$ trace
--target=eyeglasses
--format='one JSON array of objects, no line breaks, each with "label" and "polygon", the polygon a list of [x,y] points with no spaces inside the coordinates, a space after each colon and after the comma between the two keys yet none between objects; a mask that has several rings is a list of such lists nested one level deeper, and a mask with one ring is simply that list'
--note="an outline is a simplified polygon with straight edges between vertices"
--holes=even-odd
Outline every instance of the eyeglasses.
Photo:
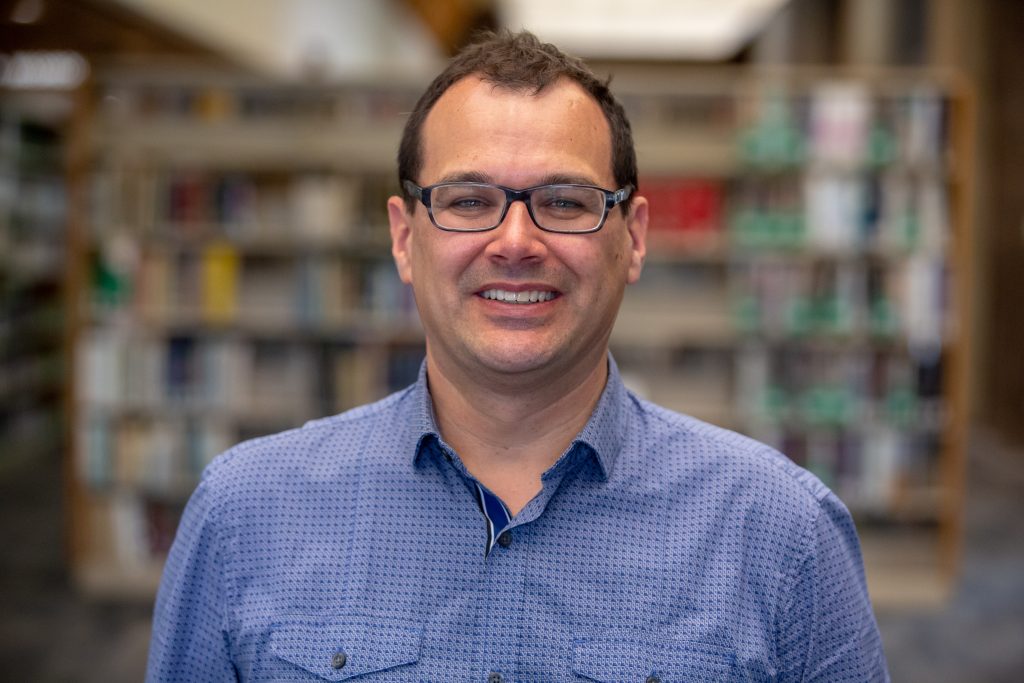
[{"label": "eyeglasses", "polygon": [[613,192],[594,186],[574,184],[549,184],[518,190],[494,184],[470,182],[451,182],[422,187],[406,179],[402,184],[409,196],[416,198],[426,207],[432,223],[441,230],[457,232],[480,232],[495,229],[505,220],[511,202],[523,200],[534,223],[542,230],[557,233],[593,233],[602,228],[610,210],[627,199],[633,191],[629,186]]}]

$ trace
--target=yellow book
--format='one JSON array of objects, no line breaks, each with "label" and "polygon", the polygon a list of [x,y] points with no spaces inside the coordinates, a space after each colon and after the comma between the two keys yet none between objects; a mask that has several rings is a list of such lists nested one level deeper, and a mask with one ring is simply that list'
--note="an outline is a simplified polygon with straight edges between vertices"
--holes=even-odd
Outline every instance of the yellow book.
[{"label": "yellow book", "polygon": [[206,247],[203,252],[201,273],[202,283],[202,314],[204,322],[213,323],[226,323],[234,320],[237,310],[240,260],[237,250],[229,244],[217,243]]}]

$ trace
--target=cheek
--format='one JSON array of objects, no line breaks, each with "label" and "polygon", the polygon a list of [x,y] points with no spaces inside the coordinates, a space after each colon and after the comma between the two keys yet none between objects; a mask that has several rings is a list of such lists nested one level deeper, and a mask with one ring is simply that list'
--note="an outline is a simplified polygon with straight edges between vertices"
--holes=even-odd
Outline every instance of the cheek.
[{"label": "cheek", "polygon": [[[448,239],[449,235],[443,232],[440,236],[433,235],[416,243],[413,248],[414,284],[425,290],[442,291],[450,288],[469,268],[479,250],[470,240]],[[458,234],[458,238],[467,237]]]},{"label": "cheek", "polygon": [[608,255],[607,260],[610,272],[618,274],[624,272],[628,265],[629,261],[629,252],[630,242],[627,234],[613,240],[611,244],[606,245]]}]

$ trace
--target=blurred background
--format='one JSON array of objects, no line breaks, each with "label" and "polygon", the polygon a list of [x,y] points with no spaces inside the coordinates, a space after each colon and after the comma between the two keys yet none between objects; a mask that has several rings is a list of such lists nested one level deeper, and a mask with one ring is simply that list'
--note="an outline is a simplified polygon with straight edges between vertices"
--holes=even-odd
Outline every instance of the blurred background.
[{"label": "blurred background", "polygon": [[410,293],[399,284],[389,257],[385,199],[396,190],[394,159],[405,115],[431,77],[478,28],[526,27],[609,75],[634,124],[643,193],[653,204],[649,262],[641,283],[629,289],[612,348],[631,388],[657,402],[772,443],[827,482],[853,511],[862,533],[869,583],[895,681],[1019,681],[1024,664],[1024,293],[1024,122],[1024,3],[1004,0],[338,0],[0,0],[0,668],[11,681],[138,681],[143,677],[153,595],[181,510],[205,463],[231,444],[378,398],[412,381],[424,352]]}]

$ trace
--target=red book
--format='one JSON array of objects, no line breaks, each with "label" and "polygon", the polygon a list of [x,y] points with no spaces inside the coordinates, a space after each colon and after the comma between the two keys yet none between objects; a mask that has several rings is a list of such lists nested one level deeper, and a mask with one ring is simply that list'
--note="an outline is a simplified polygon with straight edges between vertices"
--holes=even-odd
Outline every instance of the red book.
[{"label": "red book", "polygon": [[722,188],[719,182],[710,180],[685,178],[644,179],[641,183],[641,195],[647,198],[650,205],[650,230],[655,231],[675,231],[691,233],[709,233],[718,231],[721,227],[722,209]]}]

